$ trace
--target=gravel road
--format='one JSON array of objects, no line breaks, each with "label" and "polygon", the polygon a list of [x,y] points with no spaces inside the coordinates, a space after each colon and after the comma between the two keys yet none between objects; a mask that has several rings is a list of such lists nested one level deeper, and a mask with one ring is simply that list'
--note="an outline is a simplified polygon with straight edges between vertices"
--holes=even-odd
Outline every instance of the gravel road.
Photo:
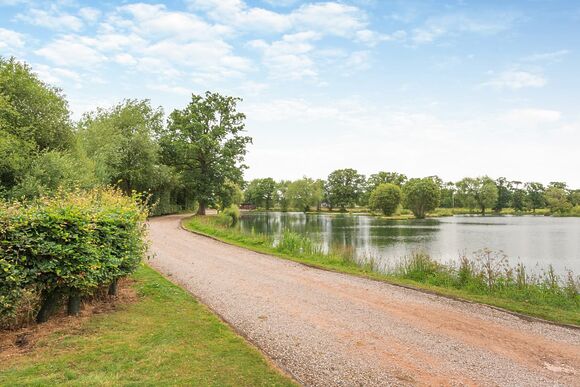
[{"label": "gravel road", "polygon": [[150,262],[152,266],[191,292],[267,355],[278,366],[304,385],[320,386],[429,385],[501,385],[505,386],[580,385],[580,331],[540,322],[531,322],[485,306],[457,301],[366,279],[314,269],[299,264],[232,246],[182,230],[180,226],[182,215],[153,218],[150,222],[151,251],[156,255]]}]

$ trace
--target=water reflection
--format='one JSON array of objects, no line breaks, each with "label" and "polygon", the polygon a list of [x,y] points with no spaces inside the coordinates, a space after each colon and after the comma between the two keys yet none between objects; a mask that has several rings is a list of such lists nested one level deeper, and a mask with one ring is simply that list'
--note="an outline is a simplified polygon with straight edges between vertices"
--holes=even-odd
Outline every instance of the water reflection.
[{"label": "water reflection", "polygon": [[303,213],[287,213],[272,212],[244,214],[238,226],[245,232],[260,233],[277,236],[288,230],[306,235],[316,241],[326,252],[331,246],[348,247],[354,249],[356,256],[362,259],[372,257],[382,265],[418,250],[426,251],[434,258],[444,262],[455,260],[463,253],[471,254],[475,251],[484,248],[504,251],[514,263],[520,260],[532,269],[537,263],[544,267],[551,263],[561,273],[567,268],[580,274],[580,218],[522,217],[495,217],[461,216],[421,220],[406,220],[398,221],[381,219],[365,215],[350,214],[328,215],[307,215]]}]

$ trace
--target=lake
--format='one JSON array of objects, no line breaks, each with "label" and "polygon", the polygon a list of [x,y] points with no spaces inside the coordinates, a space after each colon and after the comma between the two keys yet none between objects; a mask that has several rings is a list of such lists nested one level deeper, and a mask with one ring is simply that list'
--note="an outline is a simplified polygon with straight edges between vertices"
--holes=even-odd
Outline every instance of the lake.
[{"label": "lake", "polygon": [[268,234],[275,237],[288,230],[306,235],[316,241],[325,251],[331,246],[352,246],[358,260],[364,260],[371,256],[381,266],[388,265],[399,258],[417,251],[427,252],[431,257],[442,262],[456,261],[462,253],[473,257],[475,251],[486,248],[495,251],[503,251],[512,263],[523,262],[531,271],[538,265],[545,268],[551,263],[558,273],[562,273],[567,269],[572,269],[576,275],[580,274],[580,218],[566,218],[535,216],[458,216],[426,219],[422,220],[388,220],[361,214],[311,214],[297,213],[266,212],[243,214],[238,226],[242,231]]}]

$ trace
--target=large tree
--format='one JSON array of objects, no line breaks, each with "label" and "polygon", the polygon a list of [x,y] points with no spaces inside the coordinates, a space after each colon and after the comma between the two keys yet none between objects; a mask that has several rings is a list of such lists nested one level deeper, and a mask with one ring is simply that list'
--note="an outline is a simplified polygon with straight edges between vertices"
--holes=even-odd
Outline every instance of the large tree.
[{"label": "large tree", "polygon": [[171,172],[165,169],[160,170],[159,163],[159,147],[155,138],[163,129],[163,112],[161,108],[153,108],[148,100],[126,100],[108,109],[100,108],[93,112],[85,114],[79,124],[79,136],[81,143],[89,158],[95,161],[97,174],[103,183],[117,185],[129,196],[133,191],[142,192],[148,192],[166,183],[166,179],[161,174]]},{"label": "large tree", "polygon": [[526,203],[527,207],[531,209],[535,213],[536,209],[544,207],[546,203],[545,202],[544,194],[545,190],[543,184],[536,182],[529,182],[525,184],[526,194]]},{"label": "large tree", "polygon": [[160,141],[165,161],[183,173],[189,188],[199,203],[198,214],[204,215],[207,207],[216,204],[226,181],[241,185],[243,181],[243,170],[247,167],[243,164],[247,144],[251,143],[251,137],[243,135],[245,115],[237,110],[237,104],[241,99],[207,91],[204,96],[194,94],[189,104],[183,110],[176,109],[170,115],[167,128],[161,136]]},{"label": "large tree", "polygon": [[486,208],[490,208],[496,205],[498,197],[498,189],[494,181],[490,178],[486,176],[474,178],[464,178],[456,184],[458,188],[458,193],[464,203],[467,203],[470,208],[477,207],[482,215],[485,215]]},{"label": "large tree", "polygon": [[427,212],[436,209],[439,204],[441,195],[440,186],[431,178],[427,177],[422,179],[416,178],[411,179],[406,182],[402,189],[404,206],[412,211],[415,217],[420,219],[425,217]]},{"label": "large tree", "polygon": [[318,205],[322,198],[323,194],[320,183],[312,179],[304,177],[305,178],[291,182],[288,186],[286,194],[286,197],[292,207],[300,210],[306,212],[310,210],[310,207]]},{"label": "large tree", "polygon": [[340,169],[332,172],[328,177],[325,188],[327,199],[331,208],[339,207],[343,210],[358,203],[364,191],[365,179],[364,175],[359,174],[355,169]]},{"label": "large tree", "polygon": [[401,193],[401,188],[397,185],[390,183],[379,184],[371,193],[369,200],[369,207],[374,210],[380,210],[385,215],[392,215],[397,209],[401,201],[402,194]]},{"label": "large tree", "polygon": [[265,208],[266,210],[270,210],[273,206],[276,197],[277,183],[271,178],[260,178],[250,181],[244,193],[245,201],[259,207]]}]

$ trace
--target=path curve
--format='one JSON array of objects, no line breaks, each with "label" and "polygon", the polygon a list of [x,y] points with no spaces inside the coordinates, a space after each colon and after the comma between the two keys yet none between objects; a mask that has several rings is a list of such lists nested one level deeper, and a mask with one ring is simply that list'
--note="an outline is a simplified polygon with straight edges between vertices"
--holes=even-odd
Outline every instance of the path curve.
[{"label": "path curve", "polygon": [[151,265],[187,289],[265,353],[275,363],[304,385],[320,386],[425,385],[503,385],[508,386],[573,385],[580,386],[580,331],[540,322],[525,321],[515,316],[481,305],[466,303],[357,277],[310,268],[300,264],[225,244],[181,229],[180,223],[184,216],[168,216],[150,219],[151,250],[154,255]]}]

